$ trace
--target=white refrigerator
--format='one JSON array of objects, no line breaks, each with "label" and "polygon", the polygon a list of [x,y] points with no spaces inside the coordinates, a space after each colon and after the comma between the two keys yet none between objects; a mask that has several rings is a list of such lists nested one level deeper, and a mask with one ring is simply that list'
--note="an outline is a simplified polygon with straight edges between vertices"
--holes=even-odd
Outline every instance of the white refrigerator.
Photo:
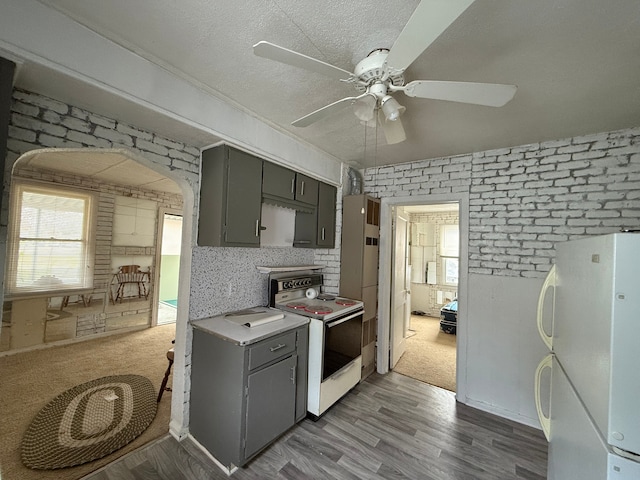
[{"label": "white refrigerator", "polygon": [[[541,422],[549,443],[548,480],[640,480],[640,233],[619,233],[586,238],[559,244],[556,249],[556,263],[546,280],[541,292],[538,307],[538,328],[550,351],[536,371],[536,404]],[[542,384],[550,377],[550,385]]]}]

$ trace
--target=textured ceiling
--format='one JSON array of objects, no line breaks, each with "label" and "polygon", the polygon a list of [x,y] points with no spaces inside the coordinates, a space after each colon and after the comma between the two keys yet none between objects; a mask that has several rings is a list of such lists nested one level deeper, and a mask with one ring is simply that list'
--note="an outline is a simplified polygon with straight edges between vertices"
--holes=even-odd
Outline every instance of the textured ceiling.
[{"label": "textured ceiling", "polygon": [[136,161],[117,153],[88,149],[81,151],[68,151],[62,150],[42,152],[24,156],[19,162],[19,168],[42,170],[51,170],[89,178],[101,183],[107,183],[140,188],[150,190],[178,194],[182,194],[180,187],[172,180],[142,165]]},{"label": "textured ceiling", "polygon": [[[405,79],[449,80],[517,84],[516,97],[502,109],[405,97],[401,92],[394,95],[407,109],[402,119],[407,135],[406,142],[387,146],[381,132],[363,127],[349,109],[303,129],[290,126],[291,121],[332,102],[355,93],[354,87],[323,76],[252,55],[252,45],[263,39],[349,70],[374,48],[391,47],[419,1],[415,0],[355,1],[268,0],[256,2],[189,0],[40,0],[108,38],[215,93],[272,124],[342,160],[361,166],[389,164],[479,151],[640,125],[640,1],[628,0],[477,0],[405,71]],[[38,80],[31,77],[22,81],[36,89]],[[153,127],[153,118],[147,119],[144,126]]]}]

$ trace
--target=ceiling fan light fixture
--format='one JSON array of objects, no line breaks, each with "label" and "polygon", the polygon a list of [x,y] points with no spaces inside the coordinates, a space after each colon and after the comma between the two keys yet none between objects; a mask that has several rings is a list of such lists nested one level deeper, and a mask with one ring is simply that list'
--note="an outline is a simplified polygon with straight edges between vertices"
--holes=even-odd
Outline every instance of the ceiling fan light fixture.
[{"label": "ceiling fan light fixture", "polygon": [[381,99],[381,107],[385,117],[386,121],[397,121],[407,108],[401,105],[392,97],[389,95],[387,95]]},{"label": "ceiling fan light fixture", "polygon": [[354,113],[362,123],[368,123],[374,119],[375,111],[377,100],[374,95],[367,95],[360,98],[353,103],[353,109]]}]

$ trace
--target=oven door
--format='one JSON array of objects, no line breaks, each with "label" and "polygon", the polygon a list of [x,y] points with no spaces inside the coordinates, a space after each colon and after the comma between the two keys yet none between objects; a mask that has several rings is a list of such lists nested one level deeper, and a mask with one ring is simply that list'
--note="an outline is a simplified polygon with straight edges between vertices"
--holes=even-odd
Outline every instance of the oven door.
[{"label": "oven door", "polygon": [[324,380],[350,363],[361,355],[362,341],[362,333],[363,309],[345,316],[324,322],[324,338],[322,380]]}]

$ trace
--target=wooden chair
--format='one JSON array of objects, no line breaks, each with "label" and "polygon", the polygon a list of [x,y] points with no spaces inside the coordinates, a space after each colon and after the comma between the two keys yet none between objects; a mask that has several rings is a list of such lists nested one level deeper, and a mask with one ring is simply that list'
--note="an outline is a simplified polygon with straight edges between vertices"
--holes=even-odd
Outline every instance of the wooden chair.
[{"label": "wooden chair", "polygon": [[165,374],[161,384],[157,400],[158,404],[160,402],[163,395],[164,391],[169,391],[173,390],[169,387],[167,387],[167,383],[170,375],[172,366],[174,362],[174,349],[173,347],[167,351],[167,358],[169,362],[168,367],[165,372]]},{"label": "wooden chair", "polygon": [[127,285],[133,285],[137,287],[138,298],[148,298],[148,292],[146,284],[150,281],[150,271],[141,271],[139,265],[126,265],[120,267],[118,271],[115,275],[117,286],[114,303],[118,301],[122,302],[122,299],[125,298],[125,289]]}]

